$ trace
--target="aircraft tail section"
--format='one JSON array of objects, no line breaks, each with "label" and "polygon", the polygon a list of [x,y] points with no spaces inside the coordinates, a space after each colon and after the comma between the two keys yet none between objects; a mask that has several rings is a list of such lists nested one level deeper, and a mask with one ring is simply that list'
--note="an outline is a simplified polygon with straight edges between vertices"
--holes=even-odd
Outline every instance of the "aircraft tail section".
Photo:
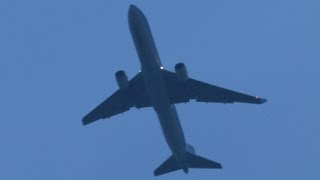
[{"label": "aircraft tail section", "polygon": [[222,169],[222,167],[220,163],[204,158],[200,156],[198,156],[194,154],[187,153],[188,167],[193,168],[203,168],[218,169]]},{"label": "aircraft tail section", "polygon": [[157,176],[168,173],[181,169],[180,166],[173,155],[172,155],[163,163],[154,171],[154,175]]},{"label": "aircraft tail section", "polygon": [[154,171],[154,175],[157,176],[175,171],[182,169],[186,173],[188,173],[188,168],[204,168],[217,169],[221,169],[222,167],[220,163],[213,161],[210,160],[196,155],[188,152],[186,152],[187,159],[186,166],[179,164],[179,163],[173,155],[172,155],[162,164]]}]

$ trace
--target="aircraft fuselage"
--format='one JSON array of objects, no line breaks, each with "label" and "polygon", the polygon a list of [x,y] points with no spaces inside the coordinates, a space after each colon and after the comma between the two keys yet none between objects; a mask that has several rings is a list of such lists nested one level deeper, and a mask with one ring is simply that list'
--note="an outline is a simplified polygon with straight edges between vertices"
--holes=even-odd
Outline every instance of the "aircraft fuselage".
[{"label": "aircraft fuselage", "polygon": [[143,77],[146,90],[152,105],[159,119],[162,130],[167,143],[169,146],[174,156],[179,163],[181,167],[185,172],[188,171],[187,161],[185,156],[186,150],[186,143],[182,128],[178,117],[176,109],[174,104],[171,104],[167,91],[166,85],[164,80],[161,74],[162,68],[159,56],[153,39],[149,25],[146,18],[143,14],[139,9],[132,5],[131,4],[128,15],[130,31],[140,60],[141,68],[141,72]]}]

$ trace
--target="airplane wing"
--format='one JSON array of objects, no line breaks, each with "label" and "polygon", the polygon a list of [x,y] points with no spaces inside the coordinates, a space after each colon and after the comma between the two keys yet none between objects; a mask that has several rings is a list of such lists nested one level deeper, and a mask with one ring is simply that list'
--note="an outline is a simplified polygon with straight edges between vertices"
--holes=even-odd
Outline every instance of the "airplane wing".
[{"label": "airplane wing", "polygon": [[227,103],[232,103],[236,102],[245,103],[261,104],[267,101],[265,99],[241,93],[223,88],[213,85],[212,85],[190,78],[184,83],[181,82],[176,78],[175,73],[165,70],[163,70],[164,79],[166,83],[169,96],[172,103],[178,103],[187,102],[194,98],[198,102],[204,102]]},{"label": "airplane wing", "polygon": [[141,73],[139,73],[129,81],[129,86],[125,89],[119,89],[108,98],[95,108],[82,119],[82,123],[85,125],[91,123],[100,119],[108,118],[115,115],[128,111],[129,109],[133,107],[140,108],[147,107],[151,106],[150,102],[144,87],[144,83],[142,78]]}]

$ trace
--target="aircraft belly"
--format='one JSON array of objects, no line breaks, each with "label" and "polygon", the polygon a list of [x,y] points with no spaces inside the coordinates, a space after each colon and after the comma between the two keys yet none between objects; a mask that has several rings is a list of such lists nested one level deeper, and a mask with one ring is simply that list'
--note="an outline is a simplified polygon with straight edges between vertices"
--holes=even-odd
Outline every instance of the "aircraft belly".
[{"label": "aircraft belly", "polygon": [[144,71],[145,83],[146,89],[153,107],[156,112],[159,119],[162,130],[165,138],[173,154],[179,159],[183,160],[185,149],[186,144],[183,132],[176,112],[174,105],[171,105],[169,98],[167,93],[165,84],[162,78],[160,70],[156,70],[154,71]]},{"label": "aircraft belly", "polygon": [[145,87],[149,97],[151,103],[158,116],[163,133],[168,144],[170,148],[177,160],[182,161],[184,160],[185,148],[186,144],[181,126],[175,109],[174,105],[171,105],[164,80],[163,80],[160,68],[161,64],[158,54],[151,32],[149,25],[144,15],[138,11],[132,11],[132,15],[129,18],[129,23],[130,31],[132,35],[133,39],[139,58],[141,64],[141,68],[144,80]]},{"label": "aircraft belly", "polygon": [[162,128],[163,133],[167,142],[170,147],[170,148],[174,155],[178,154],[183,154],[185,150],[186,143],[185,142],[184,136],[179,122],[173,114],[171,108],[168,109],[171,109],[166,112],[157,113],[159,118],[160,123]]}]

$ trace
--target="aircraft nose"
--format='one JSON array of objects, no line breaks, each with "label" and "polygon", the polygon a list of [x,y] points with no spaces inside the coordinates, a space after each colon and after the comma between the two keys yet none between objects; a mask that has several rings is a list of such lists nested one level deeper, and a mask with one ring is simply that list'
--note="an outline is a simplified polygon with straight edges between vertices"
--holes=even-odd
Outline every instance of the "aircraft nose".
[{"label": "aircraft nose", "polygon": [[131,4],[129,8],[129,16],[133,16],[134,14],[138,14],[140,11],[135,5]]},{"label": "aircraft nose", "polygon": [[137,8],[135,5],[131,4],[129,8],[130,10],[134,9],[138,9]]},{"label": "aircraft nose", "polygon": [[139,26],[140,23],[144,21],[142,20],[145,19],[145,18],[142,12],[139,8],[132,4],[131,4],[129,8],[128,15],[128,17],[130,28],[133,28]]}]

